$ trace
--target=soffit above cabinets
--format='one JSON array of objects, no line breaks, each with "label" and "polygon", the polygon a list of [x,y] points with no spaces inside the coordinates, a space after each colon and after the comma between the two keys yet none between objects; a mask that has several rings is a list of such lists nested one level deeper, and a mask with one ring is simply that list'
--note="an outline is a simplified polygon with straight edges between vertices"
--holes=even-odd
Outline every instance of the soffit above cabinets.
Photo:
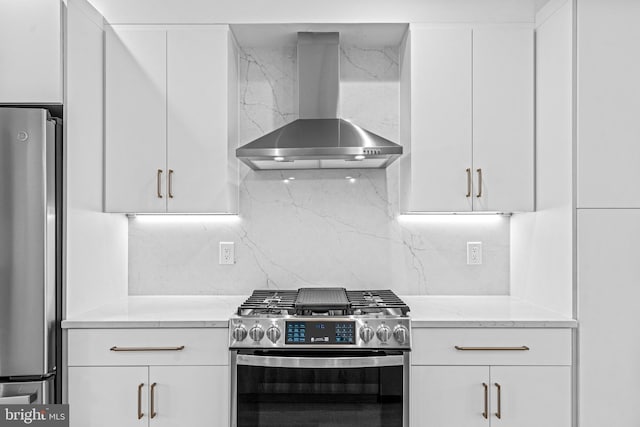
[{"label": "soffit above cabinets", "polygon": [[409,24],[400,23],[334,24],[296,24],[236,24],[230,26],[239,45],[243,47],[283,47],[287,46],[296,47],[298,32],[340,32],[340,46],[356,46],[362,48],[388,46],[400,46]]}]

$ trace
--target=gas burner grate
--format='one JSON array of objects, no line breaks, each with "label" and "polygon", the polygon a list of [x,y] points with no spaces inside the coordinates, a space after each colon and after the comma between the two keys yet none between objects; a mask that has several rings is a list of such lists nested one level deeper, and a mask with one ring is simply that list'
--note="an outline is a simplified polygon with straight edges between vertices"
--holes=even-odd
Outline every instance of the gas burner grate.
[{"label": "gas burner grate", "polygon": [[374,313],[386,313],[396,315],[405,315],[409,312],[409,308],[392,290],[368,290],[366,291],[347,291],[347,295],[355,314]]},{"label": "gas burner grate", "polygon": [[252,294],[238,309],[238,315],[244,316],[259,315],[273,315],[336,316],[368,314],[377,314],[399,316],[405,316],[409,311],[409,307],[390,290],[380,290],[348,291],[343,288],[302,288],[298,290],[255,290]]}]

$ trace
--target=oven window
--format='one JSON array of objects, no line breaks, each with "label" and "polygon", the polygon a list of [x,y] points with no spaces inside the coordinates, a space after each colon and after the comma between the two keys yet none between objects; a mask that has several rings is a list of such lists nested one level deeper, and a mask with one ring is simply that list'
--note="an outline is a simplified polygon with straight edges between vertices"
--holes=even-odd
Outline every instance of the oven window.
[{"label": "oven window", "polygon": [[285,426],[308,427],[401,427],[403,415],[403,366],[355,368],[325,368],[317,369],[245,366],[237,366],[237,419],[238,427],[280,427]]}]

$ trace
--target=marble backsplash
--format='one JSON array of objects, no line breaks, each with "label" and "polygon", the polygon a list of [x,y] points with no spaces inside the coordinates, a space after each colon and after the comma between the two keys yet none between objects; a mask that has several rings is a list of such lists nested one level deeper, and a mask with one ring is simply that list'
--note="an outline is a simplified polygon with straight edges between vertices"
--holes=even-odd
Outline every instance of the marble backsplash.
[{"label": "marble backsplash", "polygon": [[[343,286],[349,288],[390,288],[401,294],[462,295],[497,295],[509,293],[509,217],[456,215],[398,216],[398,162],[384,170],[252,171],[242,165],[239,217],[197,217],[191,218],[139,217],[129,220],[129,293],[133,295],[164,294],[246,294],[255,288],[266,287],[285,289],[306,286]],[[391,140],[398,141],[399,89],[398,51],[394,48],[369,48],[341,47],[340,116]],[[296,54],[293,47],[242,49],[240,61],[240,144],[246,143],[297,118]],[[220,241],[235,241],[236,265],[218,265],[218,245]],[[466,241],[483,241],[483,265],[466,265]]]}]

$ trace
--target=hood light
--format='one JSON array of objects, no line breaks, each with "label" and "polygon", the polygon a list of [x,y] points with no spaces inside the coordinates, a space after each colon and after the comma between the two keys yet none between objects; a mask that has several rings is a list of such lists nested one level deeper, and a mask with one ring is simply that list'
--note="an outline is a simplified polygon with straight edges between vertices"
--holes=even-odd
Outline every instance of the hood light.
[{"label": "hood light", "polygon": [[284,157],[274,157],[273,160],[277,162],[281,162],[284,161]]},{"label": "hood light", "polygon": [[357,155],[354,157],[356,161],[357,159],[358,161],[366,159],[365,158],[365,156],[363,155]]}]

